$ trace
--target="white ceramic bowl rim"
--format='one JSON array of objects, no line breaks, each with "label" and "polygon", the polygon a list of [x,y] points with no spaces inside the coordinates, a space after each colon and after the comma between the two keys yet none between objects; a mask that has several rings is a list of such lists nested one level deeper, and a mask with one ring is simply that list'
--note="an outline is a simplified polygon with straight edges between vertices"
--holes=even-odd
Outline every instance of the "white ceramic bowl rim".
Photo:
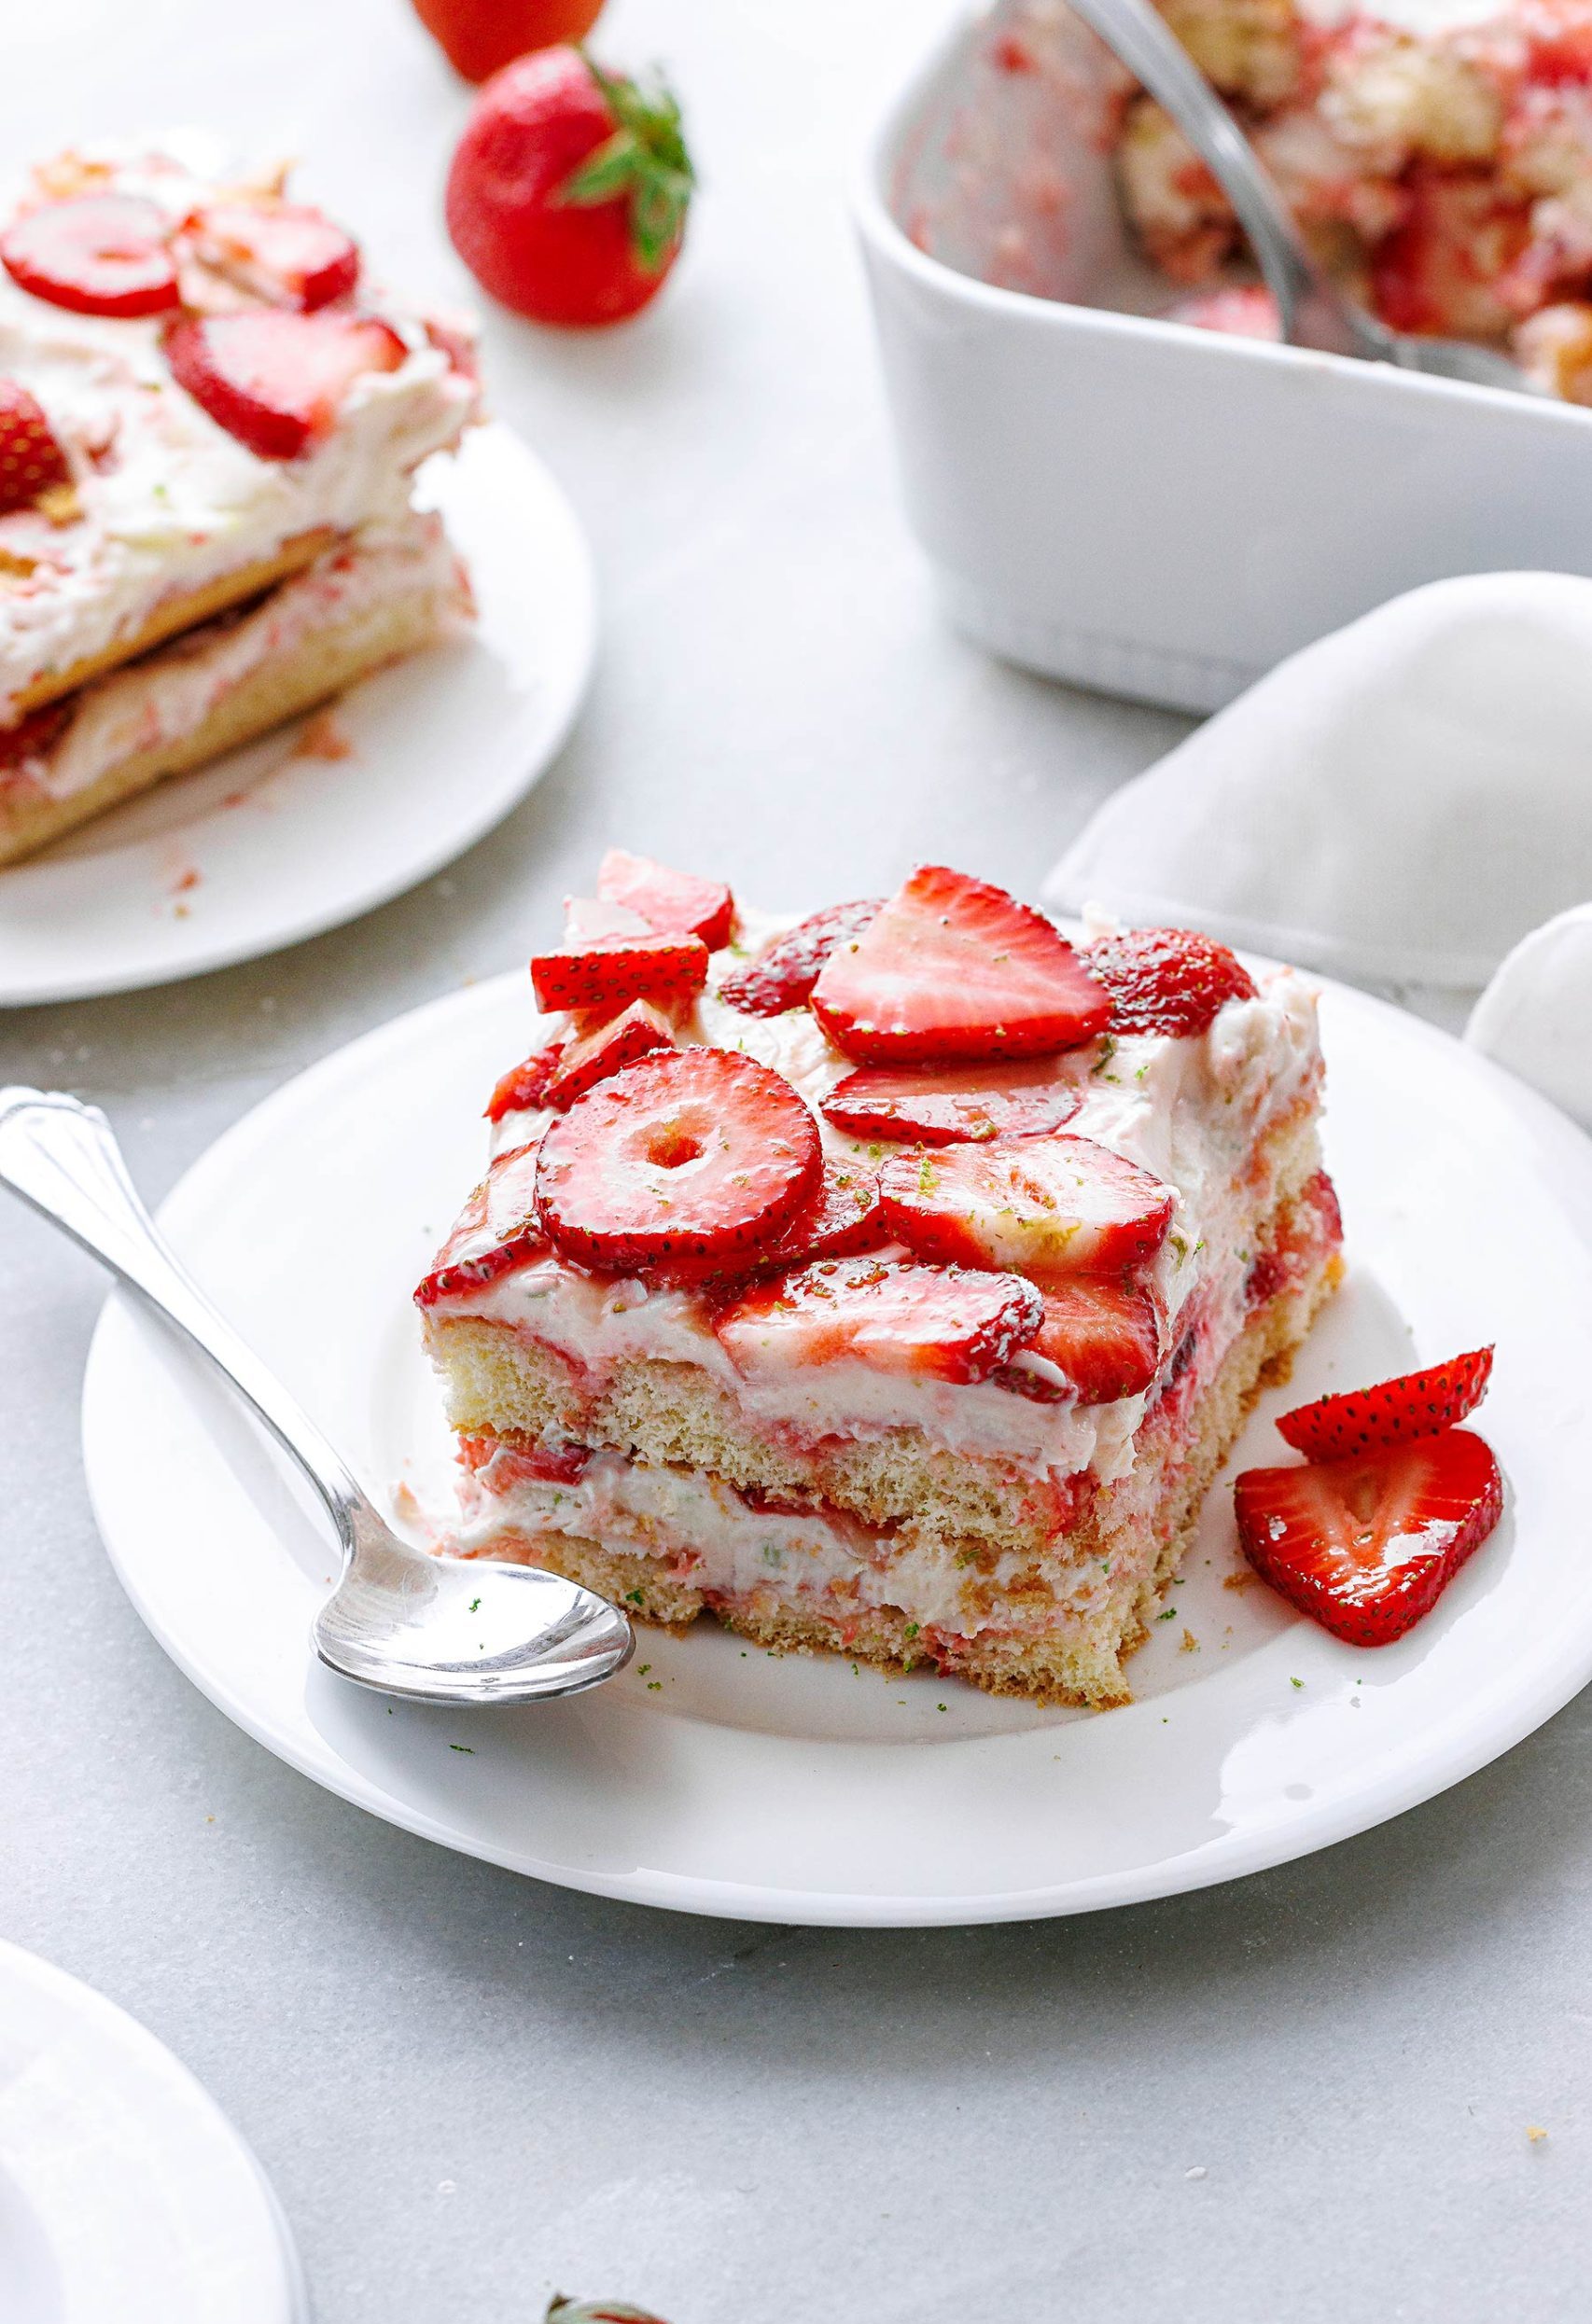
[{"label": "white ceramic bowl rim", "polygon": [[[1488,387],[1319,351],[1269,342],[1104,307],[1096,308],[990,283],[943,263],[915,244],[895,216],[889,200],[890,174],[918,112],[935,83],[965,43],[981,9],[965,7],[901,85],[873,128],[852,180],[851,207],[859,233],[873,252],[939,294],[990,312],[1020,314],[1035,327],[1065,333],[1085,329],[1191,348],[1194,342],[1212,362],[1321,366],[1386,392],[1514,406],[1520,400],[1514,389]],[[1577,430],[1592,417],[1592,411],[1554,398],[1532,399],[1532,410],[1546,423]]]}]

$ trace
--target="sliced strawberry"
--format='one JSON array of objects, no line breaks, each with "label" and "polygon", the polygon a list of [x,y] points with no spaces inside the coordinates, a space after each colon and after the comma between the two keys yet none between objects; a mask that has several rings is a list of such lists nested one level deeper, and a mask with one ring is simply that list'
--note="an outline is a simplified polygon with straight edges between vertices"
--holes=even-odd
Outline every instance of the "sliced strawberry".
[{"label": "sliced strawberry", "polygon": [[1018,1057],[1056,1052],[1095,1037],[1110,1018],[1110,1000],[1051,923],[998,887],[942,867],[918,867],[859,938],[832,951],[812,992],[812,1007],[830,1039],[847,1055],[864,1064],[929,1063],[958,1058]]},{"label": "sliced strawberry", "polygon": [[1496,1525],[1502,1508],[1502,1484],[1495,1458],[1482,1438],[1458,1427],[1354,1458],[1246,1471],[1236,1480],[1236,1510],[1241,1544],[1253,1567],[1296,1607],[1353,1646],[1373,1647],[1395,1640],[1430,1610],[1448,1580]]},{"label": "sliced strawberry", "polygon": [[717,1268],[740,1254],[754,1254],[781,1230],[819,1184],[821,1156],[817,1122],[796,1092],[774,1070],[738,1053],[698,1047],[644,1058],[583,1093],[543,1139],[537,1193],[543,1224],[561,1250],[582,1263],[608,1271],[695,1261]]},{"label": "sliced strawberry", "polygon": [[567,946],[533,957],[529,967],[538,1007],[546,1011],[615,1009],[639,998],[672,1006],[687,1002],[705,982],[707,950],[697,938],[652,934],[599,936],[579,946]]},{"label": "sliced strawberry", "polygon": [[565,943],[571,947],[580,947],[599,939],[619,935],[645,936],[650,932],[649,925],[640,913],[625,906],[597,898],[568,897],[565,898]]},{"label": "sliced strawberry", "polygon": [[461,1465],[473,1473],[491,1468],[490,1490],[502,1494],[523,1480],[566,1483],[578,1482],[594,1456],[590,1448],[574,1442],[527,1444],[521,1440],[510,1443],[494,1436],[464,1435],[458,1439],[458,1458]]},{"label": "sliced strawberry", "polygon": [[566,1047],[566,1035],[556,1030],[546,1041],[496,1082],[485,1109],[485,1119],[496,1123],[510,1113],[547,1104],[547,1089]]},{"label": "sliced strawberry", "polygon": [[13,380],[0,377],[0,517],[35,506],[45,492],[70,483],[70,469],[41,407],[28,391]]},{"label": "sliced strawberry", "polygon": [[213,203],[195,213],[188,227],[202,260],[256,297],[302,311],[312,311],[352,294],[357,282],[360,263],[357,244],[339,227],[314,208],[265,201]]},{"label": "sliced strawberry", "polygon": [[718,988],[718,997],[741,1013],[763,1018],[779,1014],[806,1003],[828,959],[837,945],[856,939],[883,908],[883,899],[872,898],[831,905],[773,939],[753,961],[724,978]]},{"label": "sliced strawberry", "polygon": [[359,376],[395,371],[407,357],[404,343],[384,322],[338,312],[303,314],[273,309],[178,321],[165,333],[165,353],[174,376],[217,424],[262,459],[284,460],[300,456],[331,430],[349,389]]},{"label": "sliced strawberry", "polygon": [[538,1145],[533,1143],[496,1156],[483,1181],[478,1185],[413,1297],[422,1307],[485,1285],[501,1275],[548,1253],[549,1245],[535,1213],[535,1188]]},{"label": "sliced strawberry", "polygon": [[744,1377],[793,1365],[819,1366],[850,1358],[888,1373],[926,1375],[963,1384],[983,1380],[1011,1357],[1036,1331],[1042,1311],[1038,1291],[1016,1276],[855,1257],[828,1259],[774,1279],[719,1313],[715,1332]]},{"label": "sliced strawberry", "polygon": [[661,933],[694,935],[712,952],[728,943],[733,924],[734,908],[731,890],[724,884],[672,870],[647,857],[609,848],[599,866],[597,889],[600,899],[623,906],[639,914],[646,924]]},{"label": "sliced strawberry", "polygon": [[914,1142],[932,1146],[1037,1134],[1055,1130],[1078,1109],[1082,1094],[1076,1084],[1040,1065],[986,1064],[929,1069],[864,1067],[850,1073],[820,1101],[820,1111],[835,1127],[856,1137]]},{"label": "sliced strawberry", "polygon": [[1146,1286],[1110,1276],[1079,1276],[1043,1285],[1044,1317],[1027,1351],[1047,1359],[1065,1374],[1081,1404],[1105,1403],[1144,1392],[1155,1378],[1163,1352],[1162,1316],[1158,1301]]},{"label": "sliced strawberry", "polygon": [[821,1182],[817,1192],[759,1256],[758,1267],[792,1268],[817,1259],[873,1249],[890,1239],[881,1203],[876,1174],[859,1163],[824,1159]]},{"label": "sliced strawberry", "polygon": [[1040,1275],[1120,1273],[1152,1258],[1168,1232],[1176,1201],[1173,1190],[1146,1171],[1090,1139],[1063,1133],[1055,1136],[947,1147],[932,1153],[913,1150],[890,1157],[881,1171],[881,1192],[889,1226],[920,1256]]},{"label": "sliced strawberry", "polygon": [[169,244],[170,226],[157,203],[141,197],[108,193],[89,195],[45,205],[16,219],[0,239],[0,262],[22,289],[59,307],[97,315],[133,317],[170,312],[179,304],[177,269]]},{"label": "sliced strawberry", "polygon": [[581,1093],[657,1049],[674,1047],[674,1031],[666,1017],[649,1002],[637,1001],[566,1044],[544,1085],[541,1102],[555,1109],[566,1109]]},{"label": "sliced strawberry", "polygon": [[1082,956],[1090,972],[1112,997],[1112,1032],[1187,1036],[1205,1032],[1227,1000],[1256,998],[1256,986],[1231,949],[1195,931],[1172,928],[1123,930],[1084,946]]},{"label": "sliced strawberry", "polygon": [[1454,1426],[1474,1409],[1485,1395],[1492,1368],[1493,1349],[1489,1346],[1457,1357],[1446,1363],[1387,1380],[1362,1390],[1329,1395],[1288,1412],[1276,1424],[1286,1441],[1313,1462],[1354,1455],[1383,1446],[1429,1436]]}]

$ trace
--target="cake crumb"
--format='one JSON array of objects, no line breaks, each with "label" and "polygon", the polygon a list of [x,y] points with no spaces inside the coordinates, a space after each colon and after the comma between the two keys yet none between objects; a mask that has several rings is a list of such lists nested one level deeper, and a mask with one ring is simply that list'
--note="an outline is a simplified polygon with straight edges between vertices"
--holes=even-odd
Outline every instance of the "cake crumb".
[{"label": "cake crumb", "polygon": [[1548,2134],[1544,2127],[1534,2124],[1528,2124],[1526,2134],[1529,2142],[1533,2145],[1537,2145],[1546,2140]]},{"label": "cake crumb", "polygon": [[356,755],[355,743],[329,709],[315,714],[306,720],[290,753],[293,758],[342,761]]},{"label": "cake crumb", "polygon": [[1191,1630],[1185,1627],[1182,1634],[1179,1651],[1185,1653],[1197,1652],[1200,1649],[1200,1642]]},{"label": "cake crumb", "polygon": [[1253,1583],[1255,1577],[1250,1571],[1241,1569],[1229,1575],[1224,1579],[1222,1586],[1228,1590],[1240,1593],[1249,1589]]}]

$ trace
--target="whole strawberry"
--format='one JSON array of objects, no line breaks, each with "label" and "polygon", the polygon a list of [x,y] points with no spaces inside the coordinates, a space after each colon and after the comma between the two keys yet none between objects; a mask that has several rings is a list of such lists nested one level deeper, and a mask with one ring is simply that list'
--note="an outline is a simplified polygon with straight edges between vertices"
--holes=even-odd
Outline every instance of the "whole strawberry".
[{"label": "whole strawberry", "polygon": [[446,191],[446,221],[455,248],[483,287],[505,305],[534,321],[577,327],[607,325],[635,313],[657,294],[672,267],[683,238],[693,177],[677,104],[668,90],[605,73],[578,49],[565,46],[519,58],[488,82],[476,102],[452,162]]},{"label": "whole strawberry", "polygon": [[600,14],[602,0],[414,0],[415,13],[442,48],[458,74],[478,84],[516,58],[530,51],[583,39]]}]

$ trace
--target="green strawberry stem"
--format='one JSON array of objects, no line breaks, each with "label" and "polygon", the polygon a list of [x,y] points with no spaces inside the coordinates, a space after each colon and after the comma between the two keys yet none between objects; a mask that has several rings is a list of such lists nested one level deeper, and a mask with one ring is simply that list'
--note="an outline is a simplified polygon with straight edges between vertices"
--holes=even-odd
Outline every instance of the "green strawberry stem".
[{"label": "green strawberry stem", "polygon": [[648,86],[626,77],[605,73],[584,50],[580,51],[616,124],[614,132],[564,185],[557,199],[578,206],[597,206],[620,199],[628,203],[631,238],[637,259],[648,271],[656,272],[670,259],[681,238],[695,176],[684,139],[679,104],[660,77]]}]

